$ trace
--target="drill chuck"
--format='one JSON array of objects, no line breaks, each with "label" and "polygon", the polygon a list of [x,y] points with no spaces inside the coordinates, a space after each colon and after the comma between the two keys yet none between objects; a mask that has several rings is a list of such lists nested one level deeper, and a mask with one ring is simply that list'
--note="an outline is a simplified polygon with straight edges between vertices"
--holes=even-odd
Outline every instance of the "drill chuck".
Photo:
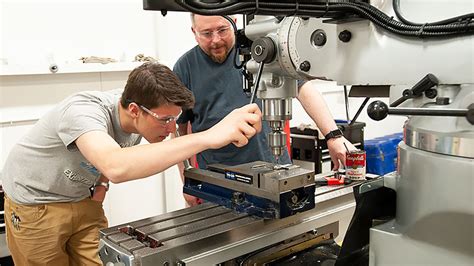
[{"label": "drill chuck", "polygon": [[271,150],[273,155],[277,158],[281,156],[286,145],[286,134],[283,130],[282,126],[284,121],[271,121],[270,124],[271,130],[273,131],[268,134],[268,138],[269,146]]}]

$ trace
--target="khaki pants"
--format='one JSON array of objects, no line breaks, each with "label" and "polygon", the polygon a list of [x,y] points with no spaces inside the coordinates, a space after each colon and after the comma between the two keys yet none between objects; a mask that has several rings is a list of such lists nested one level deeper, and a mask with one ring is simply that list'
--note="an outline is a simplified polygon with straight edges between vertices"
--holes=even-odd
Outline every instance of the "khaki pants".
[{"label": "khaki pants", "polygon": [[71,203],[57,203],[30,205],[23,205],[15,203],[5,196],[5,218],[7,243],[14,262],[16,266],[31,265],[56,265],[60,266],[75,265],[102,265],[98,255],[99,229],[107,228],[107,222],[101,203],[90,199],[85,199],[79,202]]}]

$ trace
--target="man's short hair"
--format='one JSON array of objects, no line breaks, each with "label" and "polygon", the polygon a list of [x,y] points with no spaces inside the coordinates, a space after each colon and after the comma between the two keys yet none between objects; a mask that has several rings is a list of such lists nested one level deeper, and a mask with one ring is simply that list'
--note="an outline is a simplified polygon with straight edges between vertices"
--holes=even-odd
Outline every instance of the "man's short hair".
[{"label": "man's short hair", "polygon": [[193,107],[195,101],[192,93],[167,66],[154,62],[148,62],[150,63],[145,63],[134,69],[129,75],[121,100],[121,105],[126,109],[131,102],[135,102],[148,108],[154,108],[168,104],[173,104],[182,107],[182,109],[189,109]]},{"label": "man's short hair", "polygon": [[[193,28],[195,25],[195,15],[197,14],[193,13],[190,13],[190,17],[192,25]],[[235,15],[228,15],[229,17],[235,20]]]}]

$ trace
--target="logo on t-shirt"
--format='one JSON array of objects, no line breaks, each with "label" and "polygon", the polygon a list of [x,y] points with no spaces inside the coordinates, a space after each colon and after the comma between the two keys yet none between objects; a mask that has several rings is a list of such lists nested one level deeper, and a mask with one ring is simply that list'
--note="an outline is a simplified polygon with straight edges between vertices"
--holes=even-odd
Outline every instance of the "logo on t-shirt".
[{"label": "logo on t-shirt", "polygon": [[66,169],[65,168],[64,173],[66,176],[68,178],[73,181],[78,182],[80,182],[89,186],[93,185],[94,181],[92,181],[85,177],[78,174],[79,173],[74,172],[70,169]]},{"label": "logo on t-shirt", "polygon": [[121,148],[134,146],[134,142],[130,141],[131,142],[120,142],[119,145]]}]

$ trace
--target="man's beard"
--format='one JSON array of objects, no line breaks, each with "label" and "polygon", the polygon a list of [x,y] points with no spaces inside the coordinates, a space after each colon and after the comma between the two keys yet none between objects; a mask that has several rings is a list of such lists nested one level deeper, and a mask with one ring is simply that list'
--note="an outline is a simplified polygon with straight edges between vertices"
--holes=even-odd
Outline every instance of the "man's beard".
[{"label": "man's beard", "polygon": [[211,60],[215,62],[220,64],[224,62],[226,60],[227,56],[228,53],[224,55],[220,55],[216,56],[212,54],[210,56]]},{"label": "man's beard", "polygon": [[211,59],[213,61],[220,64],[224,62],[229,54],[232,48],[233,47],[229,48],[226,46],[224,46],[225,50],[225,53],[217,55],[210,52],[209,51],[208,55]]}]

